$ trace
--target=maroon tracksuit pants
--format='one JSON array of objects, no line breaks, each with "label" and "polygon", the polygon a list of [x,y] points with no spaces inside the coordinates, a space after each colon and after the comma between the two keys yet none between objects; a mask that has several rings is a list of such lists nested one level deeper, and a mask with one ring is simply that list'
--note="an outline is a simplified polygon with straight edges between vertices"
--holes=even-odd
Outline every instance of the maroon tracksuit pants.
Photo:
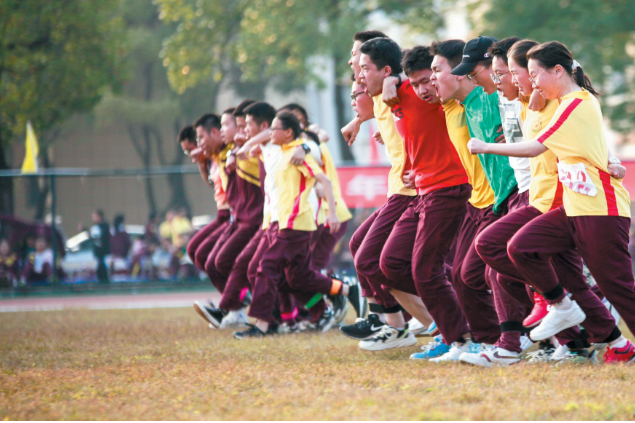
[{"label": "maroon tracksuit pants", "polygon": [[210,253],[219,238],[227,226],[230,219],[231,215],[229,210],[219,210],[217,214],[217,219],[205,226],[194,235],[188,244],[186,250],[188,255],[194,264],[201,270],[205,270],[205,264]]},{"label": "maroon tracksuit pants", "polygon": [[326,269],[329,264],[335,247],[346,233],[349,223],[348,221],[342,223],[339,230],[335,233],[331,233],[329,228],[324,225],[319,225],[318,229],[312,234],[311,239],[310,253],[311,257],[311,265],[314,270],[322,271],[322,269]]},{"label": "maroon tracksuit pants", "polygon": [[490,285],[486,279],[487,266],[474,250],[474,240],[481,231],[501,217],[493,213],[493,205],[483,209],[479,209],[468,203],[466,214],[456,239],[456,252],[452,267],[452,283],[463,312],[469,324],[471,332],[475,341],[491,344],[495,343],[500,337],[500,322],[495,308],[494,295],[489,291]]},{"label": "maroon tracksuit pants", "polygon": [[380,259],[384,246],[396,223],[407,209],[409,204],[417,197],[395,194],[387,199],[386,203],[372,214],[355,232],[350,242],[350,248],[364,297],[373,298],[381,305],[389,309],[400,305],[397,301],[383,286],[389,286],[386,276],[380,268]]},{"label": "maroon tracksuit pants", "polygon": [[[248,244],[260,227],[261,222],[248,223],[242,222],[232,222],[223,233],[209,255],[205,266],[205,270],[215,287],[223,294],[230,274],[238,256]],[[242,285],[238,291],[245,287],[249,286],[248,279],[241,280]]]},{"label": "maroon tracksuit pants", "polygon": [[[543,214],[532,206],[526,206],[515,210],[481,233],[476,242],[476,249],[486,263],[498,273],[498,285],[520,303],[531,305],[526,288],[527,284],[509,258],[507,251],[508,242],[524,225]],[[555,255],[551,259],[558,275],[581,306],[590,310],[594,310],[598,318],[588,322],[591,338],[594,342],[605,339],[612,329],[610,325],[607,330],[607,319],[610,315],[606,309],[594,294],[590,292],[581,272],[582,263],[574,250]],[[520,329],[511,328],[503,331],[497,346],[512,351],[520,352]],[[558,339],[562,342],[580,338],[580,333],[577,327],[565,330],[558,335]],[[525,315],[520,309],[516,314],[509,304],[503,304],[507,307],[508,319],[501,322],[522,322]]]},{"label": "maroon tracksuit pants", "polygon": [[389,288],[420,296],[444,338],[445,342],[452,343],[460,340],[469,329],[452,284],[448,280],[445,269],[445,261],[465,216],[467,202],[471,194],[471,187],[468,183],[452,187],[444,188],[417,197],[410,204],[402,216],[395,224],[382,252],[380,266],[385,275]]},{"label": "maroon tracksuit pants", "polygon": [[[563,206],[535,218],[516,233],[508,243],[508,254],[518,270],[532,286],[542,293],[546,300],[552,304],[561,300],[565,294],[563,286],[569,279],[558,274],[553,262],[554,257],[575,249],[585,262],[602,293],[616,308],[632,332],[635,328],[635,280],[632,268],[632,260],[628,250],[630,218],[615,216],[584,216],[568,217]],[[614,330],[614,322],[607,309],[596,302],[593,307],[584,306],[588,317],[583,324],[584,328],[594,336],[596,342],[603,342],[601,332],[610,333]],[[596,329],[590,326],[597,321],[601,321],[605,315],[605,325]],[[587,286],[589,299],[597,298]],[[566,285],[565,287],[574,295],[579,294]],[[580,267],[579,275],[583,275]]]},{"label": "maroon tracksuit pants", "polygon": [[[319,299],[313,302],[317,294],[330,294],[333,283],[332,279],[310,268],[310,242],[311,232],[285,229],[279,232],[277,223],[270,226],[261,240],[261,245],[264,251],[262,256],[253,288],[253,297],[248,316],[270,323],[274,323],[273,311],[277,302],[279,289],[293,293],[295,298],[303,304],[320,305],[316,308],[307,306],[312,316],[312,321],[319,317],[317,310],[324,310],[323,300]],[[256,259],[258,254],[254,254],[252,261]]]}]

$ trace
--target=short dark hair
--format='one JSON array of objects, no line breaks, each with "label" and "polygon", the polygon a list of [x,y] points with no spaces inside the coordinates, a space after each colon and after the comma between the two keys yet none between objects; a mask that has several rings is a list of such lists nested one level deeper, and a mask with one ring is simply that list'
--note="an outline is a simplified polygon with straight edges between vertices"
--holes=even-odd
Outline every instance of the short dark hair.
[{"label": "short dark hair", "polygon": [[202,116],[194,123],[193,127],[197,129],[200,125],[209,133],[213,128],[220,130],[221,128],[221,122],[219,116],[215,114],[209,113],[211,114],[206,114]]},{"label": "short dark hair", "polygon": [[517,37],[509,37],[499,41],[495,43],[488,49],[488,53],[493,57],[497,57],[503,60],[507,65],[508,61],[507,54],[513,45],[521,39]]},{"label": "short dark hair", "polygon": [[263,122],[267,122],[271,126],[272,121],[276,116],[276,112],[275,108],[268,103],[264,102],[255,102],[248,106],[243,112],[245,116],[250,115],[256,121],[258,125],[262,124]]},{"label": "short dark hair", "polygon": [[462,60],[463,52],[466,43],[462,40],[456,39],[452,39],[454,40],[438,41],[433,41],[430,47],[430,52],[433,56],[438,55],[447,59],[449,65],[454,68],[460,64]]},{"label": "short dark hair", "polygon": [[237,106],[233,112],[233,116],[236,117],[245,117],[245,112],[244,114],[245,109],[256,102],[255,100],[244,100]]},{"label": "short dark hair", "polygon": [[521,40],[514,43],[507,53],[508,58],[512,58],[517,64],[526,69],[527,69],[528,65],[527,52],[535,46],[539,45],[539,43],[533,40],[525,39],[526,40]]},{"label": "short dark hair", "polygon": [[226,114],[233,115],[234,111],[235,113],[236,108],[232,107],[231,107],[224,110],[221,115]]},{"label": "short dark hair", "polygon": [[401,65],[406,75],[410,75],[411,73],[427,69],[431,69],[431,64],[434,56],[430,52],[430,48],[426,46],[415,46],[414,48],[405,51]]},{"label": "short dark hair", "polygon": [[391,69],[391,73],[395,73],[398,74],[402,72],[401,64],[402,54],[401,50],[398,44],[389,38],[374,38],[364,43],[360,48],[361,53],[368,55],[373,63],[380,69],[388,65]]},{"label": "short dark hair", "polygon": [[299,120],[292,112],[288,111],[281,111],[274,117],[279,120],[284,130],[285,129],[292,129],[293,133],[295,139],[299,138],[302,132]]},{"label": "short dark hair", "polygon": [[368,30],[370,31],[361,31],[356,33],[353,38],[353,41],[360,41],[363,43],[372,39],[377,38],[389,38],[387,35],[380,31],[372,30]]},{"label": "short dark hair", "polygon": [[93,213],[98,215],[99,216],[103,219],[105,218],[105,217],[104,213],[102,209],[95,209],[93,212]]},{"label": "short dark hair", "polygon": [[305,108],[300,105],[296,103],[290,103],[280,108],[278,111],[297,111],[301,113],[303,115],[308,127],[310,123],[308,118],[308,114]]},{"label": "short dark hair", "polygon": [[190,143],[196,143],[196,132],[193,126],[189,125],[188,125],[184,127],[179,131],[178,138],[177,138],[179,143],[186,141]]}]

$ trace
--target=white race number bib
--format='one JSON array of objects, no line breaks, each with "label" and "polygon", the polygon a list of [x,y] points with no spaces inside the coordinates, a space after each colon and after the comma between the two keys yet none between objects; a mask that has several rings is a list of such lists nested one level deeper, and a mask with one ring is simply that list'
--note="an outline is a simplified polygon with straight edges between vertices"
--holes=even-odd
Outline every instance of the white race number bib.
[{"label": "white race number bib", "polygon": [[560,162],[557,163],[558,169],[559,179],[562,184],[571,190],[580,194],[595,197],[598,192],[596,187],[586,170],[586,166],[582,163],[572,164],[567,164]]}]

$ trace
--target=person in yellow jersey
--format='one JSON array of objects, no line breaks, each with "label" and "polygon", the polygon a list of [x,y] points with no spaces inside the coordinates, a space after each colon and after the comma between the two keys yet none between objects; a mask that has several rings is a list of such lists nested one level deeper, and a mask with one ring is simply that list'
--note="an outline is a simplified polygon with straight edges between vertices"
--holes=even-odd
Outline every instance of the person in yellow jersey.
[{"label": "person in yellow jersey", "polygon": [[[349,63],[354,73],[355,82],[353,86],[352,103],[358,114],[352,122],[342,129],[342,133],[349,144],[353,143],[362,122],[375,118],[381,136],[374,137],[384,143],[391,166],[388,178],[388,190],[386,202],[367,219],[354,233],[350,242],[350,248],[363,292],[369,303],[369,313],[368,317],[353,324],[340,328],[343,334],[353,339],[360,340],[360,346],[365,346],[364,340],[371,339],[382,331],[384,325],[399,329],[406,329],[406,324],[401,305],[384,286],[387,279],[379,265],[382,250],[394,226],[416,196],[414,180],[410,180],[410,170],[406,168],[406,156],[404,144],[396,129],[390,107],[383,103],[381,95],[370,97],[359,80],[360,70],[359,62],[361,45],[374,38],[387,38],[385,34],[379,31],[364,31],[356,33]],[[420,310],[418,334],[429,335],[436,331],[436,326],[422,302],[418,301]],[[400,339],[392,339],[385,342],[372,344],[374,349],[388,349],[400,346]],[[412,296],[414,302],[419,297]]]},{"label": "person in yellow jersey", "polygon": [[[630,222],[630,204],[629,195],[620,180],[611,175],[608,168],[608,150],[603,130],[601,109],[595,91],[580,65],[562,43],[554,41],[532,47],[527,53],[529,78],[534,88],[548,100],[556,101],[559,105],[549,123],[531,140],[512,145],[495,145],[472,139],[468,145],[473,154],[493,154],[521,157],[536,157],[548,151],[553,152],[557,158],[558,177],[563,186],[563,205],[531,220],[510,239],[507,249],[511,259],[522,276],[545,297],[552,307],[541,323],[531,331],[531,338],[536,341],[546,339],[565,329],[597,317],[600,307],[583,311],[575,299],[568,298],[559,280],[551,260],[557,254],[576,248],[590,270],[603,294],[615,307],[631,330],[635,330],[635,283],[628,246]],[[604,357],[606,362],[632,361],[635,356],[635,346],[614,327],[607,339],[608,349]]]},{"label": "person in yellow jersey", "polygon": [[[298,104],[292,103],[282,107],[279,111],[290,111],[299,119],[301,126],[304,131],[303,136],[310,142],[317,143],[321,155],[322,169],[332,184],[337,206],[337,214],[341,224],[339,231],[331,233],[321,221],[311,243],[311,266],[317,270],[325,270],[329,264],[334,248],[346,233],[348,227],[348,223],[352,216],[341,194],[339,179],[336,168],[326,143],[329,139],[325,132],[316,125],[309,122],[306,110]],[[323,214],[328,212],[328,204],[323,202],[324,195],[318,195],[319,199],[318,207],[324,209]],[[317,192],[323,194],[320,186]]]},{"label": "person in yellow jersey", "polygon": [[[248,331],[234,333],[235,337],[239,339],[267,336],[276,332],[273,310],[279,287],[286,281],[290,288],[300,293],[305,292],[309,297],[313,296],[316,292],[329,295],[342,295],[347,296],[359,317],[362,301],[361,292],[358,285],[347,285],[336,279],[328,277],[310,267],[309,245],[311,233],[317,229],[313,210],[308,201],[310,191],[317,180],[322,184],[329,206],[327,222],[331,231],[337,233],[340,223],[336,213],[335,201],[331,183],[311,156],[307,155],[302,165],[294,165],[290,161],[296,147],[302,144],[300,123],[292,112],[280,112],[273,121],[271,129],[271,143],[282,146],[282,157],[274,172],[276,186],[278,193],[278,232],[273,235],[272,243],[262,257],[254,285],[253,299],[248,315],[258,320]],[[320,320],[322,331],[328,330],[334,321],[333,312],[328,308]]]}]

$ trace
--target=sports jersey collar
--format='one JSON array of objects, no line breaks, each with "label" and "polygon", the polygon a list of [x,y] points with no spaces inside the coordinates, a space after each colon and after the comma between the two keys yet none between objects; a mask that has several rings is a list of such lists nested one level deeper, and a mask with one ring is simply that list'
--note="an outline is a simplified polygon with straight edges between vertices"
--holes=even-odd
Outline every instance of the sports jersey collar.
[{"label": "sports jersey collar", "polygon": [[303,140],[299,139],[297,139],[297,140],[281,146],[283,150],[288,150],[292,148],[294,148],[303,144],[304,142]]},{"label": "sports jersey collar", "polygon": [[569,99],[574,99],[589,100],[591,96],[591,95],[588,91],[583,88],[582,87],[582,91],[575,91],[570,93],[566,95],[561,98],[562,100]]}]

